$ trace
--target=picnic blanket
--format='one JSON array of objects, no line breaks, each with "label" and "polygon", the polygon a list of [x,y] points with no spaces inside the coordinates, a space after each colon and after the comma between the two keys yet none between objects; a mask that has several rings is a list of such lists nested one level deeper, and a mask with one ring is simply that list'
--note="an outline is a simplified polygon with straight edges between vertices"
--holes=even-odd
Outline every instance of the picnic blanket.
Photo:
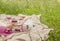
[{"label": "picnic blanket", "polygon": [[1,14],[0,17],[0,41],[40,41],[48,39],[49,35],[48,35],[51,30],[54,30],[49,28],[48,27],[48,26],[40,22],[41,13],[40,15],[34,15],[34,14],[29,16],[27,15],[20,14],[16,15],[11,15]]}]

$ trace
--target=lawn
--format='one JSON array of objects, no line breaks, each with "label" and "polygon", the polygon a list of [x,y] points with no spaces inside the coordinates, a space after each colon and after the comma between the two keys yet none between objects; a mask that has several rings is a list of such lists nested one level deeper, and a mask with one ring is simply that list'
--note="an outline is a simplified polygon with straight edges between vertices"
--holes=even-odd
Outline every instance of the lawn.
[{"label": "lawn", "polygon": [[50,32],[50,35],[49,33],[50,37],[48,38],[49,39],[45,41],[60,41],[60,2],[59,4],[60,1],[58,0],[0,0],[0,14],[5,14],[3,13],[7,14],[11,14],[16,15],[21,13],[22,14],[30,15],[35,14],[42,14],[41,18],[41,22],[47,25],[48,25],[49,28],[53,28],[54,30]]}]

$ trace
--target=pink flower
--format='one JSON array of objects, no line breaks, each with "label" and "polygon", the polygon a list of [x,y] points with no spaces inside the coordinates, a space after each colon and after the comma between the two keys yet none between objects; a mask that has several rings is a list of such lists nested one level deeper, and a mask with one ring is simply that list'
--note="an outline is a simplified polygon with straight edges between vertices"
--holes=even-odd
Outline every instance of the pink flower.
[{"label": "pink flower", "polygon": [[12,34],[12,30],[7,30],[5,26],[0,26],[0,35],[7,35]]}]

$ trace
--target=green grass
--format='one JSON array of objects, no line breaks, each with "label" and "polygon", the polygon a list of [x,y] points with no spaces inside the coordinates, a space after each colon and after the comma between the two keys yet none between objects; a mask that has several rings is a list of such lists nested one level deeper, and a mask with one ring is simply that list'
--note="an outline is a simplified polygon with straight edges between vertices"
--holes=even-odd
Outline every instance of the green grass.
[{"label": "green grass", "polygon": [[41,18],[41,22],[47,25],[48,25],[49,28],[53,28],[54,30],[55,31],[51,31],[49,35],[50,35],[49,39],[45,41],[60,41],[60,5],[59,0],[0,0],[0,14],[6,13],[7,14],[12,14],[16,15],[20,13],[23,14],[21,13],[28,15],[36,14],[40,14],[41,13],[42,14]]}]

